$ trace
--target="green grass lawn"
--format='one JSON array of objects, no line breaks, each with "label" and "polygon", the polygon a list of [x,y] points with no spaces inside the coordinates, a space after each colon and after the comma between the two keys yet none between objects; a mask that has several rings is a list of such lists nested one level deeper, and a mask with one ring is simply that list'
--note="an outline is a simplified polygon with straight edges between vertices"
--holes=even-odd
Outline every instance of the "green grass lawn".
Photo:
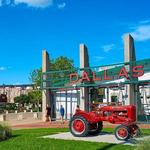
[{"label": "green grass lawn", "polygon": [[[58,129],[31,129],[17,130],[13,130],[13,137],[10,139],[9,140],[0,142],[0,150],[104,150],[102,149],[107,150],[131,150],[135,148],[132,146],[127,146],[118,144],[100,143],[89,142],[77,141],[58,140],[52,139],[46,139],[40,137],[44,135],[56,134],[54,133],[65,132],[69,130],[67,129],[60,129],[56,128]],[[149,134],[150,136],[150,131],[149,129],[145,129],[144,131],[143,129],[143,133],[147,135]],[[109,132],[113,132],[113,129],[105,129],[102,131]]]}]

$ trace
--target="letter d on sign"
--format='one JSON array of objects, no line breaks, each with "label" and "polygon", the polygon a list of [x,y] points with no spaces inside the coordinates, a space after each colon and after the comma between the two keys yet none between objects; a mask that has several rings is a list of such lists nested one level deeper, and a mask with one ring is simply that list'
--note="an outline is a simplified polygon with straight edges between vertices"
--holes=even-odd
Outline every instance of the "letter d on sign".
[{"label": "letter d on sign", "polygon": [[71,73],[70,76],[70,82],[73,83],[77,82],[78,80],[78,74],[76,73]]}]

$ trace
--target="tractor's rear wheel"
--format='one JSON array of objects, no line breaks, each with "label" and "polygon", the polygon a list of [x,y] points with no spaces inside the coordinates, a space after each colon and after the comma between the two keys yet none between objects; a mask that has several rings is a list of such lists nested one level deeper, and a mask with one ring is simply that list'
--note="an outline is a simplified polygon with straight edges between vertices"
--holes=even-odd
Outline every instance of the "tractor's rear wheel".
[{"label": "tractor's rear wheel", "polygon": [[85,118],[81,116],[74,116],[70,121],[69,126],[70,132],[75,136],[79,137],[83,137],[88,135],[89,128],[89,124]]},{"label": "tractor's rear wheel", "polygon": [[89,131],[90,136],[91,135],[95,135],[100,133],[103,127],[103,123],[101,122],[96,123],[90,124]]},{"label": "tractor's rear wheel", "polygon": [[116,127],[115,132],[115,137],[119,140],[128,140],[130,137],[130,130],[127,126],[123,125],[118,125],[120,126]]},{"label": "tractor's rear wheel", "polygon": [[135,124],[131,126],[130,127],[131,136],[134,138],[134,137],[138,137],[141,136],[141,132],[139,127],[137,127],[139,126]]}]

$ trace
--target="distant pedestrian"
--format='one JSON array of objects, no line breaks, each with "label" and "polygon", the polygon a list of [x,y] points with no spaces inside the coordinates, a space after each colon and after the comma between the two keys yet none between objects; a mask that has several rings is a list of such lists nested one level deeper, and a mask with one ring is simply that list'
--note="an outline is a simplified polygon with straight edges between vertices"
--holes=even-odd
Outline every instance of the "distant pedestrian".
[{"label": "distant pedestrian", "polygon": [[51,107],[47,105],[46,110],[46,121],[49,121],[51,124]]},{"label": "distant pedestrian", "polygon": [[76,112],[80,111],[80,106],[78,104],[76,107]]},{"label": "distant pedestrian", "polygon": [[65,110],[64,109],[62,105],[61,104],[60,112],[61,118],[61,122],[64,123],[63,121],[64,117]]}]

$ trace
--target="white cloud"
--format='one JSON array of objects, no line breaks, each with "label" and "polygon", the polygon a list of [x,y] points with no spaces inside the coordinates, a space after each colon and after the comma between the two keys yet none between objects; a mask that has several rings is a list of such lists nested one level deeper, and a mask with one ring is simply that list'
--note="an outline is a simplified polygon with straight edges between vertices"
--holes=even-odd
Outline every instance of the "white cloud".
[{"label": "white cloud", "polygon": [[101,56],[94,56],[94,59],[97,63],[97,61],[101,61],[105,59],[105,57]]},{"label": "white cloud", "polygon": [[0,71],[4,71],[8,69],[6,67],[2,67],[1,65],[0,70]]},{"label": "white cloud", "polygon": [[135,30],[130,33],[136,41],[143,41],[150,40],[150,24],[148,25],[140,25],[135,28]]},{"label": "white cloud", "polygon": [[0,6],[5,5],[9,5],[13,4],[14,5],[25,4],[30,7],[43,8],[53,5],[53,0],[0,0]]},{"label": "white cloud", "polygon": [[[128,34],[131,34],[133,38],[137,41],[145,41],[150,40],[150,19],[145,19],[147,20],[142,20],[140,21],[136,24],[130,24],[128,28],[129,31]],[[122,40],[124,36],[125,35],[122,35]]]},{"label": "white cloud", "polygon": [[115,45],[113,44],[108,44],[101,47],[102,48],[104,52],[108,52],[113,49]]},{"label": "white cloud", "polygon": [[150,23],[150,19],[146,19],[148,20],[139,21],[140,24],[145,24]]},{"label": "white cloud", "polygon": [[[24,4],[28,6],[29,7],[41,8],[45,8],[53,5],[54,1],[55,0],[0,0],[0,7],[4,5],[12,6],[21,5],[19,4]],[[64,9],[66,7],[66,3],[64,2],[60,3],[57,3],[55,6],[59,9]]]},{"label": "white cloud", "polygon": [[57,7],[60,9],[62,9],[66,7],[66,3],[64,2],[60,4],[57,4]]},{"label": "white cloud", "polygon": [[19,82],[17,82],[12,85],[21,85],[21,83]]},{"label": "white cloud", "polygon": [[26,4],[30,7],[44,8],[49,6],[53,4],[53,0],[15,0],[15,4],[22,4],[22,3]]},{"label": "white cloud", "polygon": [[12,67],[10,66],[6,67],[2,66],[0,66],[0,71],[3,71],[12,69]]}]

